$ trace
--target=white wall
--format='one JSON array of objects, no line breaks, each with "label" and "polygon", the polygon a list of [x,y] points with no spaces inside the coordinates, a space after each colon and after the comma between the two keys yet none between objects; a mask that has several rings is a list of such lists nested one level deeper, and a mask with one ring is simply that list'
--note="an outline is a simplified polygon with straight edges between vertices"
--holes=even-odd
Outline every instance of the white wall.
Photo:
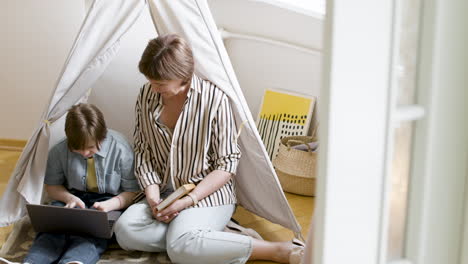
[{"label": "white wall", "polygon": [[256,41],[236,38],[227,38],[224,42],[243,92],[255,119],[259,110],[262,97],[265,89],[278,89],[308,95],[319,96],[321,79],[323,20],[322,9],[315,12],[305,9],[299,12],[297,8],[290,9],[288,5],[275,1],[238,0],[234,1],[226,0],[208,0],[211,11],[218,27],[233,33],[242,34],[279,41],[296,46],[318,52],[307,53],[302,51]]},{"label": "white wall", "polygon": [[[28,139],[38,122],[51,93],[68,53],[85,15],[85,11],[91,1],[31,0],[4,1],[0,9],[0,35],[5,40],[0,43],[1,68],[0,73],[2,83],[0,101],[0,121],[2,125],[0,129],[0,138]],[[256,117],[264,89],[271,88],[283,89],[299,93],[319,96],[321,55],[313,55],[256,42],[232,39],[225,41],[226,46],[245,96],[255,118]],[[270,4],[265,1],[239,0],[235,1],[217,0],[208,2],[218,26],[237,33],[244,33],[278,40],[306,48],[320,50],[322,41],[322,15],[310,11],[298,12]],[[110,67],[95,87],[98,94],[100,85],[116,84],[114,77],[123,73],[119,65],[126,65],[129,70],[124,72],[137,76],[136,61],[139,56],[127,55],[140,53],[146,41],[141,41],[142,47],[135,44],[123,44],[121,52],[134,59],[128,60],[123,59]],[[133,109],[128,102],[134,103],[134,98],[125,99],[121,97],[116,99],[123,109]],[[111,106],[95,100],[91,96],[91,101],[99,105],[105,113],[113,110]],[[114,125],[110,119],[112,127],[120,128],[125,133],[131,129]],[[129,89],[125,84],[119,83],[117,89]],[[144,38],[150,38],[149,31],[144,31]],[[124,120],[132,118],[129,114]]]},{"label": "white wall", "polygon": [[[224,42],[249,107],[256,118],[264,90],[268,88],[282,89],[302,94],[319,96],[321,60],[321,52],[311,54],[254,41],[232,39],[228,39]],[[310,14],[298,12],[267,3],[249,0],[214,0],[209,2],[210,8],[218,27],[235,32],[270,38],[313,50],[321,50],[322,44],[322,16],[318,14]],[[146,81],[138,71],[137,65],[143,50],[148,40],[156,36],[148,11],[145,13],[123,38],[120,49],[118,54],[94,86],[88,101],[97,105],[103,112],[109,127],[119,131],[131,139],[134,121],[134,105],[137,93],[142,84]],[[242,21],[238,18],[241,13],[243,17]],[[112,87],[112,92],[105,88]]]},{"label": "white wall", "polygon": [[143,14],[139,17],[134,26],[129,29],[128,33],[123,36],[120,44],[120,48],[116,56],[98,80],[93,86],[88,102],[92,103],[98,106],[103,113],[108,127],[123,133],[131,143],[135,116],[134,112],[137,95],[142,85],[147,82],[146,78],[138,71],[138,63],[143,52],[149,40],[157,37],[157,35],[148,9],[146,8]]},{"label": "white wall", "polygon": [[52,90],[84,17],[85,13],[84,1],[42,0],[8,0],[1,2],[0,7],[0,59],[0,138],[13,139],[28,139],[36,125],[48,101]]}]

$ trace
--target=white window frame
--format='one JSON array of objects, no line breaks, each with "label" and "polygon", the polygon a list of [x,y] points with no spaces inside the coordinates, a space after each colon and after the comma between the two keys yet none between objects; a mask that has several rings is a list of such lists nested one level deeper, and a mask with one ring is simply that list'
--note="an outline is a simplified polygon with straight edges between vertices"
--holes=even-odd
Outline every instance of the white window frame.
[{"label": "white window frame", "polygon": [[[390,190],[388,182],[389,161],[391,157],[391,130],[397,121],[425,118],[416,122],[414,140],[409,203],[406,254],[407,258],[392,263],[430,264],[443,263],[466,263],[468,257],[461,249],[468,244],[468,232],[463,226],[465,212],[468,208],[464,191],[467,173],[467,160],[468,124],[460,117],[468,115],[465,105],[467,99],[466,78],[462,72],[445,70],[447,65],[459,69],[467,69],[466,51],[467,39],[462,30],[468,21],[461,10],[468,10],[467,1],[447,0],[429,0],[424,2],[421,37],[417,103],[421,105],[396,109],[392,81],[395,71],[392,67],[393,33],[395,2],[391,0],[359,0],[355,1],[333,0],[327,2],[324,53],[324,80],[319,108],[321,124],[319,131],[321,143],[316,204],[313,263],[320,264],[354,263],[367,264],[386,264],[388,213],[387,198]],[[456,142],[463,144],[465,148],[452,148]],[[445,173],[450,173],[446,179],[439,176]]]}]

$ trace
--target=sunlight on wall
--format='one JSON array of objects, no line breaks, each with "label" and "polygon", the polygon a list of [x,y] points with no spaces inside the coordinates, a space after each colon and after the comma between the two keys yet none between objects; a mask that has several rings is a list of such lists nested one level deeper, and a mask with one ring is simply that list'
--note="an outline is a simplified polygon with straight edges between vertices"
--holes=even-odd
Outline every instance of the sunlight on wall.
[{"label": "sunlight on wall", "polygon": [[289,8],[297,10],[303,10],[307,12],[313,12],[321,14],[325,14],[326,10],[326,1],[324,0],[264,0],[262,1],[267,2]]}]

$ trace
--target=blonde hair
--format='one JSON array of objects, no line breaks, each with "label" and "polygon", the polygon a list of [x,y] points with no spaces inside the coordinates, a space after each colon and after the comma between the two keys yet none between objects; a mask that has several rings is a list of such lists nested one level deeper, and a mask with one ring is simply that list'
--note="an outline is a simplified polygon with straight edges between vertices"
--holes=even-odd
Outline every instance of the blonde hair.
[{"label": "blonde hair", "polygon": [[192,50],[188,43],[181,37],[175,34],[171,34],[167,35],[163,35],[149,41],[149,42],[143,53],[139,63],[139,71],[149,79],[157,81],[178,80],[182,80],[183,85],[190,83],[194,70],[194,62]]},{"label": "blonde hair", "polygon": [[90,104],[79,104],[70,108],[67,114],[65,124],[65,133],[67,137],[68,148],[71,150],[84,150],[91,144],[95,144],[98,150],[100,149],[100,144],[105,138],[107,134],[107,129],[102,112],[94,105]]}]

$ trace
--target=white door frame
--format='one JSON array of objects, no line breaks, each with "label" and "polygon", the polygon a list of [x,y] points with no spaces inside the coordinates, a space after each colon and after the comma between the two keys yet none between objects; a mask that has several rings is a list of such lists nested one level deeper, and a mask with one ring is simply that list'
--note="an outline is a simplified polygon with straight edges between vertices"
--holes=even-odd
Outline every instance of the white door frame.
[{"label": "white door frame", "polygon": [[351,1],[328,1],[325,28],[324,59],[324,84],[321,93],[319,136],[321,140],[316,207],[314,249],[314,263],[321,264],[355,263],[366,264],[378,263],[380,248],[381,203],[384,184],[383,174],[386,168],[386,142],[388,127],[388,93],[390,85],[390,74],[392,37],[392,1],[388,0],[383,1],[367,0]]},{"label": "white door frame", "polygon": [[[321,93],[319,136],[321,140],[316,206],[313,262],[318,264],[358,263],[363,264],[384,264],[386,251],[386,207],[384,203],[388,190],[386,183],[387,167],[390,149],[388,140],[393,108],[391,99],[392,51],[393,0],[362,0],[356,1],[332,0],[327,3],[324,54],[324,82]],[[464,13],[468,8],[468,1],[452,0],[426,0],[424,4],[421,40],[418,91],[418,103],[427,109],[425,119],[416,123],[412,177],[410,191],[407,251],[408,262],[416,264],[457,263],[466,264],[468,256],[463,254],[462,246],[468,246],[468,231],[463,226],[466,205],[465,190],[467,171],[468,122],[466,116],[468,61],[466,47],[468,47],[467,20]]]},{"label": "white door frame", "polygon": [[[468,126],[466,101],[468,100],[468,54],[467,50],[468,42],[467,20],[465,13],[468,8],[468,2],[456,0],[429,0],[424,1],[420,50],[419,78],[418,83],[419,88],[418,101],[427,108],[427,117],[416,124],[414,156],[410,197],[407,253],[409,258],[418,264],[447,263],[467,263],[466,259],[462,262],[464,211],[468,209],[465,205],[465,193],[467,173]],[[465,249],[468,244],[468,234],[465,233]]]}]

